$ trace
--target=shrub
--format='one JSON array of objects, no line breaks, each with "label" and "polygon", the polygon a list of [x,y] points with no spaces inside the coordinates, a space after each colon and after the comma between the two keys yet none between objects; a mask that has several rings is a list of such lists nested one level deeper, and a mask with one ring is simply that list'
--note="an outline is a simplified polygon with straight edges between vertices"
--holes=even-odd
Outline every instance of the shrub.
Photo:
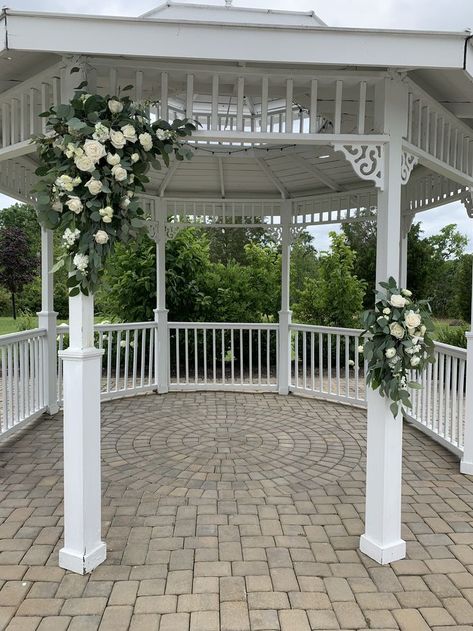
[{"label": "shrub", "polygon": [[453,327],[445,326],[440,328],[436,331],[434,335],[434,339],[439,342],[446,344],[463,348],[466,348],[466,340],[465,333],[468,329],[467,325],[464,325],[460,327]]}]

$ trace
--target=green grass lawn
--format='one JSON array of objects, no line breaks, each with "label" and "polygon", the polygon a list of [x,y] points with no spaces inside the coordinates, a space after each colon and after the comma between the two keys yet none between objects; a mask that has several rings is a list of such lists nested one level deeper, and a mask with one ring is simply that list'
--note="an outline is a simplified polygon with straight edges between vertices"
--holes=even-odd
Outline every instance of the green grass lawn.
[{"label": "green grass lawn", "polygon": [[[0,335],[17,332],[25,329],[25,321],[23,317],[18,317],[16,321],[11,317],[0,317]],[[33,328],[37,327],[37,319],[34,315],[30,318],[32,319],[28,318],[28,324],[27,328]],[[65,322],[65,320],[58,320],[58,324]]]}]

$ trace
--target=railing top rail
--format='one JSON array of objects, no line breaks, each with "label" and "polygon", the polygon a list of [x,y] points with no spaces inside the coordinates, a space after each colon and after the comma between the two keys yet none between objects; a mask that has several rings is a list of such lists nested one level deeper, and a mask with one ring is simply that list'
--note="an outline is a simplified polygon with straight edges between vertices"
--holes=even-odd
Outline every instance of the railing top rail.
[{"label": "railing top rail", "polygon": [[435,350],[444,354],[454,356],[466,360],[467,356],[467,352],[466,349],[458,347],[435,341],[434,340]]},{"label": "railing top rail", "polygon": [[338,334],[345,335],[360,336],[363,331],[362,329],[351,328],[335,327],[313,325],[299,324],[290,324],[290,330],[311,332],[320,333],[325,333]]},{"label": "railing top rail", "polygon": [[235,323],[215,322],[211,323],[207,322],[169,322],[169,328],[186,329],[252,329],[277,330],[279,325],[276,323]]},{"label": "railing top rail", "polygon": [[46,336],[46,329],[34,328],[29,330],[2,335],[0,337],[0,346],[8,345],[15,342]]},{"label": "railing top rail", "polygon": [[[153,322],[144,322],[122,323],[112,323],[108,324],[102,323],[98,323],[94,325],[94,330],[97,332],[106,332],[120,330],[148,329],[152,329],[156,327],[158,323],[151,321]],[[67,334],[69,331],[69,326],[66,324],[62,324],[57,327],[59,333]]]}]

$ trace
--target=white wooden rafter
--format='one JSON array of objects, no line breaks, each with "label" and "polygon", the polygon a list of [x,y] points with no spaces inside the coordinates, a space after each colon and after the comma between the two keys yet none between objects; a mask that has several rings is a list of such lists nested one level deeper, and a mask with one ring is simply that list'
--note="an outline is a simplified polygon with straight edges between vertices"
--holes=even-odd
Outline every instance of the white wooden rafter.
[{"label": "white wooden rafter", "polygon": [[220,189],[222,199],[226,198],[225,190],[224,169],[223,164],[223,160],[221,156],[217,157],[217,162],[219,175]]},{"label": "white wooden rafter", "polygon": [[179,166],[180,162],[176,160],[173,164],[168,168],[160,185],[158,191],[158,195],[162,198],[167,187],[171,181],[177,170]]},{"label": "white wooden rafter", "polygon": [[301,169],[314,176],[321,182],[326,185],[331,189],[338,192],[343,190],[343,187],[336,183],[332,178],[317,167],[308,161],[307,159],[300,155],[295,153],[290,153],[290,159],[298,165]]},{"label": "white wooden rafter", "polygon": [[279,191],[283,199],[287,199],[291,197],[289,192],[284,185],[280,180],[275,174],[268,164],[263,158],[255,157],[256,162],[260,167],[263,172],[267,177]]}]

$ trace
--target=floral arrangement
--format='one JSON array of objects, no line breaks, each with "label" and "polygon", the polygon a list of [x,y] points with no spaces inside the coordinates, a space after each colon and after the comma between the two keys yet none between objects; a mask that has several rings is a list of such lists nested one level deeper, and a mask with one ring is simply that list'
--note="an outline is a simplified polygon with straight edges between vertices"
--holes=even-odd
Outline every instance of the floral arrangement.
[{"label": "floral arrangement", "polygon": [[[101,96],[84,93],[82,83],[70,103],[54,106],[40,116],[47,117],[45,134],[33,138],[38,146],[40,165],[36,172],[40,179],[35,188],[38,220],[43,227],[62,232],[63,253],[54,267],[53,272],[65,265],[69,273],[70,296],[95,291],[106,260],[117,242],[126,243],[140,237],[145,231],[145,218],[136,193],[143,190],[149,179],[146,174],[150,167],[160,169],[163,163],[168,166],[172,153],[177,160],[190,159],[192,151],[182,142],[196,127],[187,120],[176,120],[171,124],[163,120],[152,121],[146,107],[136,103],[128,96]],[[127,86],[122,92],[129,90],[133,86]]]},{"label": "floral arrangement", "polygon": [[364,352],[368,365],[367,382],[374,390],[379,389],[380,393],[392,401],[390,408],[394,416],[408,408],[412,408],[409,389],[421,389],[421,385],[412,379],[413,375],[421,373],[428,363],[434,363],[434,344],[430,336],[433,326],[430,316],[430,307],[427,301],[414,301],[410,290],[398,288],[396,281],[391,277],[387,283],[379,283],[384,291],[377,292],[375,309],[366,311],[363,315],[365,341],[359,350]]}]

